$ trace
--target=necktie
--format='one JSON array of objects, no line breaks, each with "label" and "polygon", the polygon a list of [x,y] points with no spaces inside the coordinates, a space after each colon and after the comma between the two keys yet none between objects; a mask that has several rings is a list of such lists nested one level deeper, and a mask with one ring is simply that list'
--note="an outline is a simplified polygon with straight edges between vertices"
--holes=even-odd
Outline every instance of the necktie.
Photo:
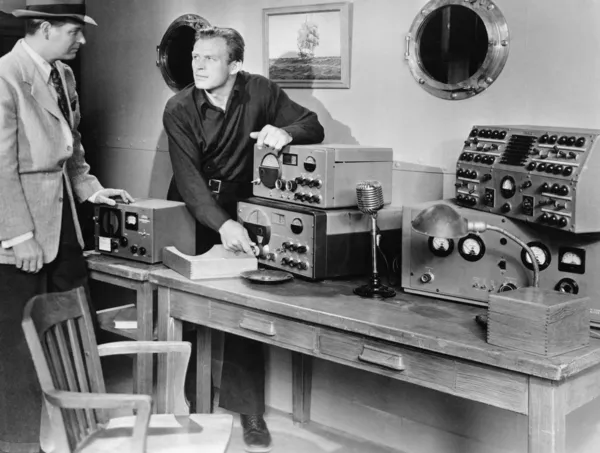
[{"label": "necktie", "polygon": [[58,104],[63,115],[68,122],[70,122],[69,109],[67,97],[63,86],[62,79],[58,70],[55,65],[52,65],[52,69],[50,75],[51,82],[57,93],[58,97]]}]

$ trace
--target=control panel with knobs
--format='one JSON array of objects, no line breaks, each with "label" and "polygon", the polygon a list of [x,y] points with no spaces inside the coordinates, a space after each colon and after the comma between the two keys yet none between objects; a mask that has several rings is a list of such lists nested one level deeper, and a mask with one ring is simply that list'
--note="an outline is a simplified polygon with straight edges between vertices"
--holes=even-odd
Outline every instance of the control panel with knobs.
[{"label": "control panel with knobs", "polygon": [[594,197],[600,187],[600,153],[598,142],[600,130],[529,126],[496,126],[476,125],[471,129],[457,160],[456,170],[455,201],[461,206],[498,214],[532,223],[575,233],[585,233],[600,232],[600,209],[590,209],[591,203],[589,197]]}]

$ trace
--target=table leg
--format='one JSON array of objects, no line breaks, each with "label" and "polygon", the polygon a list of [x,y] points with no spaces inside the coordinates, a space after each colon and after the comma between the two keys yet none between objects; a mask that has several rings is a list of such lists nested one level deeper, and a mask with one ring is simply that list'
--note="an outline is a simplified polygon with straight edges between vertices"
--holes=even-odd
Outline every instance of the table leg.
[{"label": "table leg", "polygon": [[310,422],[311,395],[312,385],[312,357],[298,352],[292,352],[292,399],[293,419],[294,423],[304,424]]},{"label": "table leg", "polygon": [[196,339],[197,343],[196,365],[196,412],[201,413],[211,413],[211,389],[212,385],[211,378],[212,352],[212,336],[211,329],[205,326],[196,326],[197,335]]},{"label": "table leg", "polygon": [[[174,384],[175,380],[173,363],[175,359],[172,355],[159,354],[157,368],[157,413],[169,413],[184,414],[190,411],[188,408],[182,407],[180,402],[175,400],[175,393]],[[158,339],[162,341],[182,341],[182,322],[170,316],[171,309],[170,292],[170,288],[158,287],[158,310],[157,317]]]},{"label": "table leg", "polygon": [[559,383],[530,376],[529,383],[529,438],[528,453],[566,453],[566,426],[567,404],[564,389]]},{"label": "table leg", "polygon": [[[144,282],[138,287],[136,295],[137,323],[137,341],[153,341],[154,337],[153,329],[154,329],[153,309],[154,299],[154,294],[153,285],[148,282]],[[137,363],[135,367],[137,388],[137,393],[152,395],[153,389],[153,354],[140,354],[137,358]]]}]

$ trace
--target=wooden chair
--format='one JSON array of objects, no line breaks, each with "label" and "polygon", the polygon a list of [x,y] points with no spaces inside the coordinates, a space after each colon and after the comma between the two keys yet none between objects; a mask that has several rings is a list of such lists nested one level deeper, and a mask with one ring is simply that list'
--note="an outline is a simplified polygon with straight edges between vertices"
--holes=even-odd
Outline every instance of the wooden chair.
[{"label": "wooden chair", "polygon": [[[106,394],[99,357],[119,354],[166,353],[177,368],[174,396],[182,401],[185,375],[191,351],[190,342],[128,341],[97,345],[84,289],[78,288],[67,292],[46,294],[34,297],[26,305],[22,325],[46,403],[55,447],[54,453],[80,452],[91,453],[109,452],[138,453],[146,452],[207,453],[222,453],[226,450],[232,430],[232,416],[228,414],[151,415],[152,399],[150,395],[122,394]],[[131,408],[137,415],[110,419],[108,409]]]}]

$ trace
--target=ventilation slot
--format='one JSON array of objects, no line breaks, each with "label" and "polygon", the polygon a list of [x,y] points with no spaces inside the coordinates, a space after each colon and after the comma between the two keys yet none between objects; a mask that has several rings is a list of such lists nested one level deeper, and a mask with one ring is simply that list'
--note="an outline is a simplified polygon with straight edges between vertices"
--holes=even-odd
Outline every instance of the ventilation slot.
[{"label": "ventilation slot", "polygon": [[502,155],[500,163],[503,164],[515,166],[524,166],[529,155],[534,145],[536,139],[535,137],[519,135],[512,135]]}]

